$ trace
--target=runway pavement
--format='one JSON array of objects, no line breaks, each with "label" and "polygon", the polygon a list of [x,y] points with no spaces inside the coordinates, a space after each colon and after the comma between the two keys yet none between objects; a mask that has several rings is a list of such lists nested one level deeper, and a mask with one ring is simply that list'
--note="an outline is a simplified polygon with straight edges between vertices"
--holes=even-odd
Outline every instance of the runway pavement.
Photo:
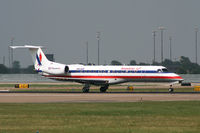
[{"label": "runway pavement", "polygon": [[199,93],[195,94],[168,94],[170,93],[162,94],[144,94],[126,93],[128,94],[120,93],[0,93],[0,103],[49,103],[76,102],[134,102],[153,101],[195,101],[200,100],[200,95]]}]

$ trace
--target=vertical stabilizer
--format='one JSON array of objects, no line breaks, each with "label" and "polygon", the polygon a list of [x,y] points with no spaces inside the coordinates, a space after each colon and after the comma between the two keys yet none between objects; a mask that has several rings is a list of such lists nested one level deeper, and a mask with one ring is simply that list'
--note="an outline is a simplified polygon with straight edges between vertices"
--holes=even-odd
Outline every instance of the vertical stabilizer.
[{"label": "vertical stabilizer", "polygon": [[41,48],[41,46],[33,46],[29,45],[26,45],[22,46],[9,46],[14,49],[19,48],[28,48],[32,57],[32,58],[34,65],[34,66],[36,70],[40,70],[42,67],[47,66],[48,66],[49,62],[50,62],[46,57]]}]

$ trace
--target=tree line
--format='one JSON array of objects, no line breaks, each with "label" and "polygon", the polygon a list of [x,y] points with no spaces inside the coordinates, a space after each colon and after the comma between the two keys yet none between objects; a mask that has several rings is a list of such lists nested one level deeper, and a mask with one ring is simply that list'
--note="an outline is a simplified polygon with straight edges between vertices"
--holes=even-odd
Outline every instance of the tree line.
[{"label": "tree line", "polygon": [[[200,74],[200,65],[196,64],[197,63],[192,63],[188,57],[182,56],[181,56],[179,61],[172,61],[168,59],[165,59],[162,63],[154,62],[151,64],[146,63],[142,62],[137,64],[135,60],[131,60],[129,65],[154,65],[154,66],[156,65],[163,66],[167,67],[170,72],[172,72],[180,74]],[[122,63],[116,60],[113,60],[111,63],[111,65],[123,65]]]},{"label": "tree line", "polygon": [[[168,59],[165,59],[162,63],[154,62],[151,64],[146,63],[142,62],[138,63],[134,60],[131,60],[129,64],[128,65],[161,65],[167,67],[170,72],[174,72],[180,74],[200,74],[200,65],[196,64],[197,63],[192,63],[188,57],[181,56],[179,61],[172,61]],[[31,65],[26,68],[21,68],[20,63],[19,61],[14,61],[12,65],[14,67],[10,68],[9,68],[2,64],[0,64],[0,74],[17,74],[21,73],[28,74],[34,74],[38,72],[34,71],[34,67],[35,66]],[[111,65],[123,65],[120,61],[114,60],[112,60],[110,64]],[[90,63],[89,65],[91,65]]]},{"label": "tree line", "polygon": [[38,72],[34,71],[34,67],[35,66],[31,65],[26,68],[21,68],[20,63],[19,61],[14,61],[12,65],[12,68],[9,68],[2,64],[0,64],[0,74],[21,74],[19,73],[28,74],[34,74]]}]

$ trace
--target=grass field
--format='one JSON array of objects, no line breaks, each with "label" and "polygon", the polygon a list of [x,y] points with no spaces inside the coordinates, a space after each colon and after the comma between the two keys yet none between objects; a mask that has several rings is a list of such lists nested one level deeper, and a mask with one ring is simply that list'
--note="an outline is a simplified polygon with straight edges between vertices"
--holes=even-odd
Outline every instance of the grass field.
[{"label": "grass field", "polygon": [[200,133],[200,101],[186,101],[184,102],[148,102],[126,103],[60,103],[38,104],[0,104],[0,133],[36,133],[37,130],[40,133]]}]

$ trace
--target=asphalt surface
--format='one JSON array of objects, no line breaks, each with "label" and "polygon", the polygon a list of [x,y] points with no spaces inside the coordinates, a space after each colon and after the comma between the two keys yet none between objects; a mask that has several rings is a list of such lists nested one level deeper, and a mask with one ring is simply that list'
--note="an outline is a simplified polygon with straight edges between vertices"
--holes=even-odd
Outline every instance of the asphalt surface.
[{"label": "asphalt surface", "polygon": [[154,101],[200,101],[200,93],[187,94],[165,93],[157,93],[159,94],[153,93],[126,93],[78,93],[0,93],[0,103],[61,103],[65,102],[69,103],[74,102],[80,103],[85,102],[135,102]]},{"label": "asphalt surface", "polygon": [[[140,92],[128,91],[130,92],[126,91],[128,92],[121,91],[123,92],[118,91],[116,92],[103,92],[105,93],[97,92],[93,92],[83,93],[86,94],[90,93],[93,94],[100,94],[98,93],[103,94],[200,94],[200,92]],[[81,94],[84,92],[80,91],[81,92],[77,91],[73,91],[75,92],[71,91],[70,92],[64,91],[13,91],[5,90],[1,90],[0,93],[69,93],[73,94],[73,93],[77,94]]]}]

